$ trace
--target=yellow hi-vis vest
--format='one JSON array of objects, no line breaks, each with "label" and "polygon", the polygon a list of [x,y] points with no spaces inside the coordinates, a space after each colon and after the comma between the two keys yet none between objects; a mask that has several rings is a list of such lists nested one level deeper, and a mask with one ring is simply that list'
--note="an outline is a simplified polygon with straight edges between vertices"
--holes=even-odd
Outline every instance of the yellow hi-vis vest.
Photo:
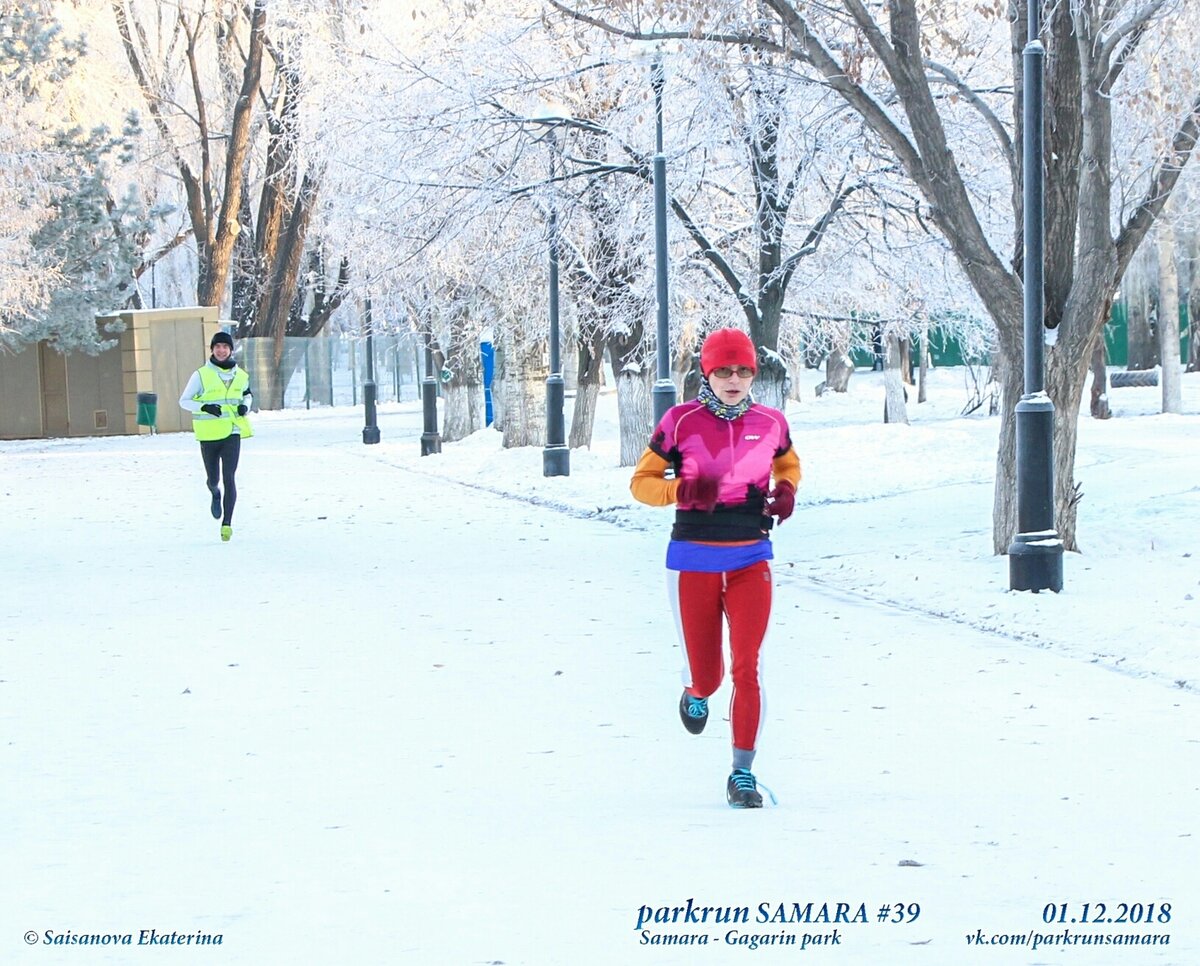
[{"label": "yellow hi-vis vest", "polygon": [[192,398],[202,404],[215,403],[221,407],[223,415],[218,418],[203,412],[192,413],[192,424],[197,439],[201,441],[221,440],[231,435],[235,428],[244,439],[253,435],[248,418],[237,415],[237,408],[243,401],[243,394],[249,385],[249,377],[245,370],[235,366],[233,378],[228,387],[213,368],[206,365],[197,370],[202,384],[202,392]]}]

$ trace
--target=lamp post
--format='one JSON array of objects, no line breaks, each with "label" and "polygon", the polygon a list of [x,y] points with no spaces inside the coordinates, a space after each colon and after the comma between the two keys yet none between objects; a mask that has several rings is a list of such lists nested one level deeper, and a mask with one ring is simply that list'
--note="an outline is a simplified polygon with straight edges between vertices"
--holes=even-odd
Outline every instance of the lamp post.
[{"label": "lamp post", "polygon": [[441,452],[441,439],[438,431],[436,402],[437,386],[433,372],[433,355],[431,335],[427,332],[424,337],[424,375],[421,384],[423,419],[423,432],[421,438],[421,455],[425,456]]},{"label": "lamp post", "polygon": [[380,431],[377,425],[376,392],[373,352],[373,331],[371,298],[367,297],[365,301],[366,353],[367,353],[366,376],[363,387],[364,393],[365,423],[362,434],[363,444],[378,444],[381,438]]},{"label": "lamp post", "polygon": [[557,142],[554,128],[550,126],[549,135],[551,148],[550,175],[551,196],[549,206],[549,313],[550,330],[549,341],[549,372],[546,383],[546,441],[543,454],[543,473],[544,477],[569,476],[569,449],[565,441],[564,401],[565,386],[561,370],[559,307],[559,242],[557,206],[554,196],[554,184],[556,173]]},{"label": "lamp post", "polygon": [[665,80],[661,47],[656,47],[651,67],[651,80],[655,104],[655,142],[656,150],[653,160],[653,179],[655,226],[656,284],[656,337],[657,377],[652,392],[655,426],[676,402],[676,391],[670,369],[670,347],[668,301],[666,200],[666,161],[663,149],[663,90]]},{"label": "lamp post", "polygon": [[1055,528],[1054,511],[1053,450],[1054,406],[1044,388],[1044,158],[1043,93],[1045,51],[1040,39],[1040,0],[1030,0],[1028,7],[1028,37],[1023,53],[1024,75],[1023,138],[1024,266],[1024,393],[1015,410],[1018,531],[1008,549],[1011,590],[1062,591],[1062,542]]}]

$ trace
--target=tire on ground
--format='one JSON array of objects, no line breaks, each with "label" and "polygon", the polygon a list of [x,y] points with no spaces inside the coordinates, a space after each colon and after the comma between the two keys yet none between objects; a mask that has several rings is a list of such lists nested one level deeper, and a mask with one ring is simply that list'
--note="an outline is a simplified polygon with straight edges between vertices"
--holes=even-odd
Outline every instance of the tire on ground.
[{"label": "tire on ground", "polygon": [[1111,388],[1134,387],[1150,387],[1157,386],[1159,381],[1158,369],[1151,370],[1119,371],[1110,374],[1110,384]]}]

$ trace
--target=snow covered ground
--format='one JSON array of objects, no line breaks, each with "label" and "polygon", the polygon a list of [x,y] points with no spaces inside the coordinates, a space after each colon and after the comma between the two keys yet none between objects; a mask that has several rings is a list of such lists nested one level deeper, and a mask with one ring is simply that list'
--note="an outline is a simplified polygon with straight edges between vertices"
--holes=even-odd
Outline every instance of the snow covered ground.
[{"label": "snow covered ground", "polygon": [[[422,459],[417,405],[383,407],[379,446],[361,444],[362,410],[261,413],[244,451],[233,543],[218,542],[192,438],[183,436],[0,442],[4,572],[0,585],[0,869],[0,963],[613,964],[792,962],[807,955],[834,964],[1193,964],[1200,960],[1200,525],[1200,376],[1184,376],[1185,416],[1158,415],[1158,389],[1112,390],[1113,420],[1080,420],[1081,554],[1067,554],[1062,595],[1007,592],[1007,560],[990,555],[996,418],[958,416],[968,395],[962,370],[941,370],[909,426],[883,425],[880,376],[860,371],[845,396],[804,397],[788,411],[805,472],[795,516],[776,532],[777,613],[765,656],[769,709],[756,770],[779,804],[750,814],[724,805],[729,726],[716,713],[702,737],[687,736],[676,717],[681,659],[667,610],[661,565],[671,513],[633,504],[616,455],[614,397],[604,396],[593,449],[572,451],[570,478],[543,479],[541,449],[504,451],[490,429]],[[1108,934],[1139,945],[1081,945]],[[62,942],[111,935],[107,945]]]}]

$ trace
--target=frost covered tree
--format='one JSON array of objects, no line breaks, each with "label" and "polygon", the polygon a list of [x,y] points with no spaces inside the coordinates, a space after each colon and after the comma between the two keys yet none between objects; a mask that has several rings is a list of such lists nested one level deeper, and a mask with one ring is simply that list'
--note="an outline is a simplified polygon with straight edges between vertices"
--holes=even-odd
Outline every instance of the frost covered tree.
[{"label": "frost covered tree", "polygon": [[[820,88],[789,85],[779,57],[767,47],[727,49],[684,44],[664,58],[671,68],[664,120],[668,175],[667,202],[670,214],[672,337],[686,366],[707,329],[730,324],[746,326],[763,356],[755,397],[778,406],[783,400],[787,375],[778,351],[790,284],[799,277],[806,288],[809,273],[802,266],[826,247],[844,254],[855,232],[841,232],[840,221],[850,210],[864,211],[881,203],[880,178],[893,163],[861,145],[862,126],[843,105]],[[611,162],[610,172],[636,176],[648,194],[651,181],[652,108],[643,100],[633,102],[637,119],[617,114],[594,121],[625,155]],[[594,47],[593,56],[610,66],[612,88],[628,90],[630,74],[645,74],[646,64],[629,64],[629,52],[581,28],[575,41]],[[737,307],[734,313],[711,305],[705,289],[715,286]],[[707,307],[695,326],[675,323],[701,304]]]},{"label": "frost covered tree", "polygon": [[52,5],[0,4],[0,135],[8,165],[0,169],[0,324],[21,340],[47,340],[61,351],[77,349],[94,352],[108,345],[94,322],[97,314],[140,305],[137,278],[147,264],[146,245],[164,209],[144,200],[132,166],[131,149],[140,136],[136,116],[92,93],[104,89],[95,72],[96,59],[76,18],[67,23],[60,17],[77,11]]},{"label": "frost covered tree", "polygon": [[51,193],[47,216],[31,235],[33,253],[42,263],[58,267],[44,299],[30,311],[21,333],[28,339],[49,339],[59,350],[78,349],[94,352],[108,345],[98,333],[96,315],[143,305],[134,279],[142,267],[147,243],[166,210],[146,207],[135,184],[129,184],[121,197],[114,197],[108,161],[111,155],[128,152],[130,142],[139,133],[132,117],[122,134],[114,137],[104,126],[89,132],[73,129],[57,133],[49,150],[53,161],[50,176]]},{"label": "frost covered tree", "polygon": [[193,0],[168,6],[139,0],[110,0],[111,16],[125,57],[151,119],[159,150],[170,161],[188,218],[196,258],[195,299],[228,311],[237,324],[238,336],[269,339],[266,367],[260,365],[258,401],[266,408],[277,408],[301,353],[286,337],[316,335],[325,327],[349,293],[350,261],[339,240],[321,229],[322,195],[328,160],[328,132],[344,80],[348,38],[357,35],[363,5],[334,0],[284,0],[243,3],[232,0]]},{"label": "frost covered tree", "polygon": [[[225,4],[215,9],[205,0],[168,9],[131,0],[112,0],[112,14],[124,51],[158,137],[182,185],[197,259],[196,301],[202,305],[223,306],[237,236],[241,230],[239,215],[245,188],[253,115],[260,95],[267,14],[267,0],[256,0],[244,29],[238,4]],[[220,100],[208,64],[215,59],[214,42],[237,43],[241,61],[238,88],[227,101],[228,111],[217,111]]]},{"label": "frost covered tree", "polygon": [[[545,339],[534,330],[545,314],[531,312],[535,279],[544,277],[544,228],[537,208],[496,182],[505,165],[522,165],[544,183],[546,153],[525,157],[523,142],[505,129],[481,120],[479,89],[490,83],[489,56],[500,56],[503,46],[471,20],[450,20],[435,5],[380,5],[368,31],[358,37],[345,67],[352,79],[331,122],[326,180],[326,230],[339,237],[357,266],[352,291],[370,291],[377,305],[396,305],[392,318],[403,319],[421,341],[430,340],[439,372],[449,373],[443,387],[443,437],[450,442],[482,427],[482,379],[479,356],[481,334],[491,330],[506,362],[497,384],[513,374],[517,332],[522,347],[531,342],[530,357],[540,359]],[[539,406],[538,418],[528,425],[533,440],[543,424]],[[527,395],[544,391],[545,373]],[[518,424],[505,420],[506,437]]]},{"label": "frost covered tree", "polygon": [[[993,522],[993,548],[1003,553],[1016,530],[1014,406],[1022,391],[1021,172],[1018,150],[1024,92],[1021,55],[1027,40],[1026,0],[983,2],[894,0],[885,5],[848,0],[820,4],[803,0],[764,0],[751,4],[661,0],[621,8],[633,13],[613,29],[642,36],[694,38],[738,46],[771,47],[793,64],[800,79],[823,81],[857,112],[900,164],[925,201],[924,215],[942,233],[995,323],[1002,403]],[[1200,80],[1193,74],[1197,7],[1174,0],[1076,0],[1045,4],[1043,40],[1046,50],[1046,245],[1051,254],[1045,275],[1046,319],[1058,337],[1047,353],[1046,386],[1055,404],[1055,496],[1057,526],[1067,549],[1075,549],[1079,495],[1074,476],[1078,412],[1089,361],[1123,271],[1171,194],[1192,153],[1200,125]],[[1006,216],[996,221],[1003,199],[979,197],[973,190],[965,165],[982,148],[978,139],[965,139],[964,114],[984,117],[1009,170],[1011,183]],[[1148,61],[1158,58],[1184,66],[1170,78],[1171,96],[1155,104],[1143,98]],[[1131,142],[1117,137],[1116,118],[1129,109],[1151,121],[1155,136]],[[786,41],[776,44],[743,24],[748,11],[784,28]],[[1114,172],[1124,171],[1130,194],[1114,197]],[[553,6],[572,16],[582,5],[550,0]],[[1007,74],[1014,81],[1009,97],[999,81]],[[591,15],[614,14],[612,8],[591,6]],[[963,75],[967,65],[980,70],[976,80]],[[947,86],[958,96],[941,97]]]},{"label": "frost covered tree", "polygon": [[880,160],[869,144],[863,145],[861,124],[822,89],[787,85],[778,55],[760,49],[738,48],[719,60],[697,53],[695,109],[686,122],[687,139],[671,167],[670,206],[695,246],[689,264],[732,293],[760,355],[760,372],[755,382],[755,399],[780,407],[786,395],[786,370],[779,353],[785,305],[806,305],[811,265],[821,253],[835,261],[849,252],[857,233],[851,226],[855,217],[866,218],[874,205],[886,206],[880,187],[890,162]]},{"label": "frost covered tree", "polygon": [[44,281],[57,267],[39,264],[30,257],[30,240],[50,193],[47,175],[51,161],[41,120],[54,94],[84,50],[81,41],[66,37],[57,21],[15,0],[0,1],[0,333],[14,338],[29,309],[44,298]]}]

